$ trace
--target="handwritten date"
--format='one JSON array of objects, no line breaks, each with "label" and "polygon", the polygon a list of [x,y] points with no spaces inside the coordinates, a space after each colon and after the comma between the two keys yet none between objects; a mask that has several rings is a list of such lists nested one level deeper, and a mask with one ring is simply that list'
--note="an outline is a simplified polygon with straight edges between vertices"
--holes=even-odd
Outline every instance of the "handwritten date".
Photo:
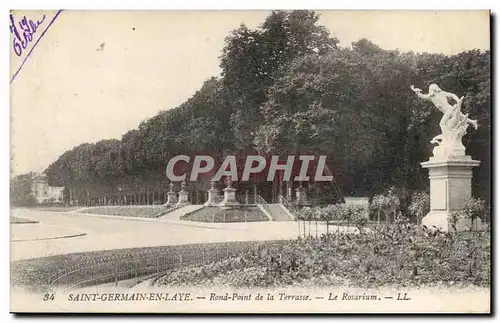
[{"label": "handwritten date", "polygon": [[10,14],[10,31],[14,36],[13,43],[13,47],[14,51],[17,56],[21,56],[23,52],[34,38],[34,36],[38,28],[45,20],[46,16],[44,15],[41,20],[34,21],[24,16],[20,21],[16,22],[12,14]]}]

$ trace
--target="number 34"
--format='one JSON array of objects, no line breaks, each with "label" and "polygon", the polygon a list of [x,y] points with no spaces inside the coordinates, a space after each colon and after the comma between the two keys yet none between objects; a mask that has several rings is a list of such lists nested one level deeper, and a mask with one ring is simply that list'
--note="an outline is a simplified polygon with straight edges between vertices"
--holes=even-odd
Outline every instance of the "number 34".
[{"label": "number 34", "polygon": [[43,301],[50,301],[48,300],[53,301],[55,299],[55,295],[53,294],[45,294],[43,298]]}]

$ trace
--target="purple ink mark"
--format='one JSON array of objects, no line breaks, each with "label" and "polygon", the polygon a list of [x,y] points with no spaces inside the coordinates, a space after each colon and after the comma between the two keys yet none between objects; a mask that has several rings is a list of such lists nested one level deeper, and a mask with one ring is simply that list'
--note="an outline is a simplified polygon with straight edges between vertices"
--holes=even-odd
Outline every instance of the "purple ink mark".
[{"label": "purple ink mark", "polygon": [[19,27],[22,32],[22,38],[16,26],[16,23],[12,14],[10,14],[10,20],[11,24],[10,27],[10,31],[14,34],[13,45],[14,51],[17,56],[21,56],[23,51],[33,39],[33,36],[40,25],[42,24],[46,17],[45,14],[41,20],[35,23],[32,19],[28,20],[26,16],[23,17],[19,23]]},{"label": "purple ink mark", "polygon": [[[33,40],[33,36],[40,25],[45,19],[45,14],[42,19],[42,20],[35,22],[28,20],[25,15],[18,24],[22,32],[22,37],[17,28],[15,23],[14,18],[11,13],[10,18],[11,23],[10,27],[10,31],[14,34],[13,46],[14,50],[17,56],[21,56],[24,49],[26,49],[27,45]],[[10,82],[11,84],[22,68],[34,49],[50,27],[62,11],[63,10],[58,10],[43,32],[40,35],[25,57],[20,66],[11,78]]]}]

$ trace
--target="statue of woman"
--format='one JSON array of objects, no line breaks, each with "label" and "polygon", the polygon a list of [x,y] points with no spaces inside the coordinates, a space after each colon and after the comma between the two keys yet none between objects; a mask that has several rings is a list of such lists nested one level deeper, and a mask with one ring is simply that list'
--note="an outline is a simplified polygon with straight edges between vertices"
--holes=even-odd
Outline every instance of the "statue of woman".
[{"label": "statue of woman", "polygon": [[[421,94],[422,89],[415,88],[412,84],[410,87],[416,94],[419,98],[430,101],[434,104],[436,108],[443,112],[443,116],[439,124],[442,132],[442,134],[434,137],[431,143],[438,143],[450,134],[455,133],[455,138],[466,133],[463,133],[467,127],[467,124],[471,124],[476,130],[478,128],[478,124],[476,120],[472,120],[468,118],[468,114],[462,114],[460,110],[463,99],[463,97],[459,98],[455,94],[444,91],[435,84],[430,84],[428,94]],[[452,99],[456,102],[453,106],[448,102],[448,98]]]}]

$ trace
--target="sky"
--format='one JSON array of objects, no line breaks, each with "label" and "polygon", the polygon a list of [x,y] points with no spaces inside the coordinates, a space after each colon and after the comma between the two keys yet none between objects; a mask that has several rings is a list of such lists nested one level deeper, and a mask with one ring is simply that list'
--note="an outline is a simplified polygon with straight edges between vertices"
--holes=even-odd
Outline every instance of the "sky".
[{"label": "sky", "polygon": [[[219,60],[225,37],[242,23],[253,29],[261,24],[270,12],[264,11],[150,11],[63,11],[48,29],[46,27],[56,12],[25,11],[13,13],[16,21],[25,16],[36,21],[46,15],[28,48],[18,57],[11,46],[11,78],[36,42],[35,47],[10,85],[11,145],[11,171],[12,175],[35,171],[42,171],[66,151],[82,143],[114,138],[120,139],[122,135],[163,110],[174,108],[182,103],[201,87],[204,80],[220,73]],[[365,37],[385,49],[452,54],[471,49],[490,49],[489,13],[485,11],[412,12],[408,11],[320,11],[320,23],[339,39],[341,46],[348,46],[353,42]]]}]

